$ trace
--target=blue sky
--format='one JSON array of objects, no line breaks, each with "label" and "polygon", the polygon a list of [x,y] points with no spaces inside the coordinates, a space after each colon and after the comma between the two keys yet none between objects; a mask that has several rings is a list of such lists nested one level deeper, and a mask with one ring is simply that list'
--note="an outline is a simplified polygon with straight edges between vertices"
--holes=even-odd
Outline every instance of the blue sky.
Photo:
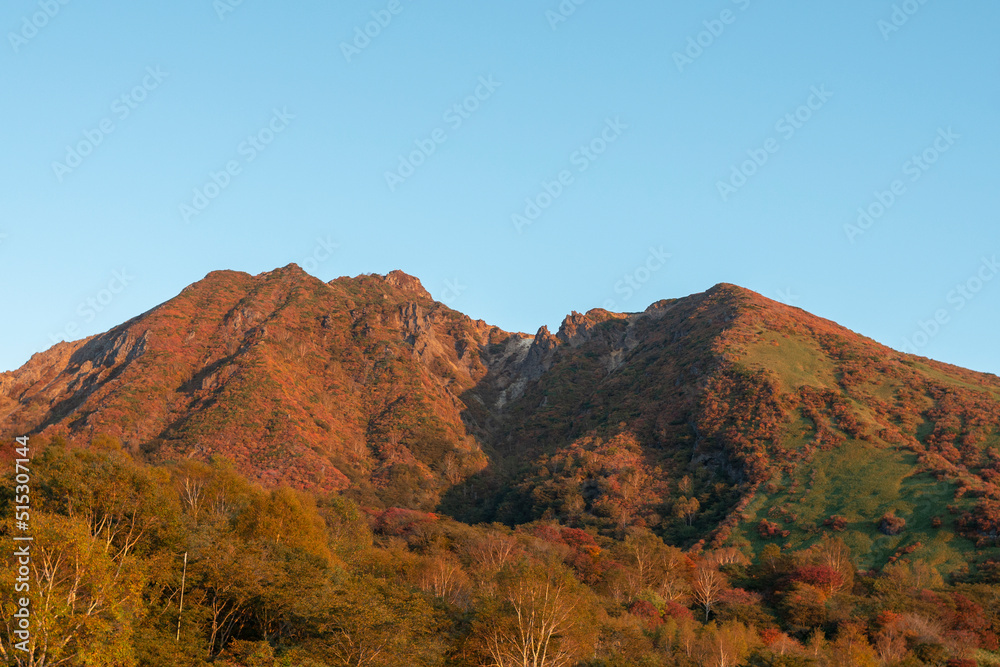
[{"label": "blue sky", "polygon": [[1000,373],[998,234],[1000,7],[996,2],[853,0],[831,3],[718,0],[700,3],[588,0],[481,3],[375,0],[349,3],[186,0],[158,3],[9,0],[1,8],[0,253],[8,286],[0,295],[5,320],[0,369],[16,368],[54,340],[97,334],[164,301],[214,269],[259,273],[294,261],[322,279],[403,268],[454,308],[512,331],[554,327],[573,309],[641,310],[654,300],[699,292],[719,282],[736,283],[836,321],[891,346],[983,371]]}]

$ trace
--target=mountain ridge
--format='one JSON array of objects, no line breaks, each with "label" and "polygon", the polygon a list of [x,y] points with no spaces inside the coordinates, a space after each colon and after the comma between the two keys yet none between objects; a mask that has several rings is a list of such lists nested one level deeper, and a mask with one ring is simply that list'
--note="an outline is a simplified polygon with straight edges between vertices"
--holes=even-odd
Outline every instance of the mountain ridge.
[{"label": "mountain ridge", "polygon": [[[469,522],[523,523],[548,517],[611,534],[642,525],[690,546],[759,540],[753,525],[771,525],[775,516],[801,514],[781,507],[805,504],[795,491],[821,463],[838,480],[845,466],[886,466],[900,473],[901,492],[876,491],[870,504],[858,504],[854,540],[883,540],[886,554],[899,543],[877,537],[865,513],[915,507],[919,494],[956,495],[955,517],[972,510],[979,498],[1000,500],[1000,379],[890,349],[833,322],[725,282],[691,296],[657,301],[639,313],[615,313],[599,308],[567,314],[555,334],[543,325],[535,334],[508,332],[436,302],[417,279],[401,271],[321,281],[293,264],[254,276],[238,271],[213,271],[166,302],[102,334],[52,347],[15,371],[0,374],[0,432],[8,437],[27,433],[82,444],[101,434],[119,440],[128,452],[155,462],[223,456],[241,473],[263,485],[348,493],[364,505],[444,511]],[[816,502],[802,531],[788,529],[792,540],[809,542],[813,528],[835,512],[832,504]],[[941,559],[957,562],[951,547],[940,546]]]}]

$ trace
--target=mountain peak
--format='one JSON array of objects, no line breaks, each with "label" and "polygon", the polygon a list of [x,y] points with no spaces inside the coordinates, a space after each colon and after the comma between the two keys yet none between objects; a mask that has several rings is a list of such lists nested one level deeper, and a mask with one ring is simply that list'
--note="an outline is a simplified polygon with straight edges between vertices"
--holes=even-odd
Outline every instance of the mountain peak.
[{"label": "mountain peak", "polygon": [[297,275],[307,275],[305,271],[296,263],[292,262],[282,267],[277,268],[262,275],[280,275],[278,276],[288,275],[292,276]]},{"label": "mountain peak", "polygon": [[248,281],[271,278],[284,278],[293,279],[309,276],[297,263],[290,264],[254,275],[243,271],[227,269],[214,270],[205,275],[203,279],[188,286],[187,289],[209,286],[214,286],[230,284],[244,284]]},{"label": "mountain peak", "polygon": [[431,295],[423,286],[419,279],[400,270],[392,270],[383,278],[385,282],[401,291],[414,293],[419,296],[431,299]]},{"label": "mountain peak", "polygon": [[754,291],[736,284],[722,282],[715,285],[707,290],[705,294],[712,296],[721,296],[742,299],[748,299],[760,302],[772,302],[772,300]]}]

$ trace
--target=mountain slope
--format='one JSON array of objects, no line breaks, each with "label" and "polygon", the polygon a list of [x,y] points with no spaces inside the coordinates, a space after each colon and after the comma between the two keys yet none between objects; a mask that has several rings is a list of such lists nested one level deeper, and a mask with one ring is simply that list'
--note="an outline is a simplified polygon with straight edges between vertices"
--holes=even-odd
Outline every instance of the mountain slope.
[{"label": "mountain slope", "polygon": [[[476,351],[493,340],[505,340],[509,334],[473,321],[432,301],[416,280],[400,273],[321,283],[293,265],[256,277],[234,272],[214,272],[164,304],[102,335],[70,344],[61,344],[0,379],[4,433],[43,431],[83,442],[98,432],[120,438],[128,450],[141,451],[155,459],[224,455],[234,460],[242,472],[267,484],[285,483],[304,488],[342,489],[353,480],[387,489],[395,485],[410,495],[413,487],[433,496],[434,489],[486,464],[478,446],[461,421],[458,395],[486,373]],[[427,504],[427,498],[406,497],[400,503]]]},{"label": "mountain slope", "polygon": [[732,285],[719,285],[701,294],[655,303],[641,313],[617,314],[598,309],[568,316],[555,335],[543,327],[534,336],[506,332],[436,304],[416,279],[400,272],[321,282],[292,265],[260,276],[216,271],[166,303],[100,336],[56,346],[0,380],[2,434],[40,433],[84,443],[100,432],[120,439],[128,450],[154,461],[225,455],[242,473],[269,486],[285,484],[318,491],[345,490],[364,504],[442,510],[467,521],[524,522],[546,518],[619,536],[631,526],[645,526],[685,546],[736,544],[759,551],[767,540],[798,546],[815,541],[824,530],[840,531],[867,567],[881,564],[911,546],[949,569],[961,567],[977,540],[984,549],[996,543],[1000,472],[1000,379],[896,352],[835,324]]},{"label": "mountain slope", "polygon": [[[759,550],[767,540],[798,547],[814,542],[831,522],[867,565],[882,565],[900,550],[921,549],[921,555],[950,569],[965,566],[972,542],[995,543],[1000,471],[1000,379],[899,353],[827,321],[731,285],[719,285],[703,294],[653,305],[643,315],[615,316],[600,311],[568,318],[553,341],[548,373],[506,409],[511,415],[498,456],[509,464],[494,466],[449,494],[449,509],[466,520],[500,519],[514,524],[544,517],[619,533],[628,525],[646,525],[679,543],[741,544]],[[879,524],[887,514],[907,519],[909,526],[897,534],[884,534]],[[469,496],[492,499],[467,511]],[[965,533],[972,541],[954,540],[956,532]]]}]

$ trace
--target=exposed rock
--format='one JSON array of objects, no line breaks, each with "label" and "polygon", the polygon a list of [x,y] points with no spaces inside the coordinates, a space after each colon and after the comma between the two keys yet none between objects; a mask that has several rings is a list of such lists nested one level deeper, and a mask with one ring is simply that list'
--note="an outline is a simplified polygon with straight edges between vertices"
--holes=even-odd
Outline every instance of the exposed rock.
[{"label": "exposed rock", "polygon": [[399,270],[395,270],[388,273],[384,278],[385,282],[402,291],[412,293],[427,299],[431,299],[431,295],[424,288],[420,280]]}]

